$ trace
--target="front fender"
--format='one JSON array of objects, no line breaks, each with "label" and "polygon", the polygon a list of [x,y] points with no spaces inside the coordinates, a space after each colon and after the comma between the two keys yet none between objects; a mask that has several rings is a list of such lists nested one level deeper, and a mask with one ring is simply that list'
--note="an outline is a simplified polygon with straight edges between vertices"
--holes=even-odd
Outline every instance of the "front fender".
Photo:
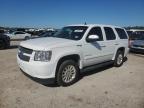
[{"label": "front fender", "polygon": [[58,63],[58,61],[62,58],[66,56],[73,55],[79,55],[80,59],[79,62],[79,66],[80,70],[83,66],[82,63],[83,65],[82,57],[82,53],[79,48],[75,47],[65,47],[63,48],[57,48],[53,50],[52,59],[54,61],[57,63]]}]

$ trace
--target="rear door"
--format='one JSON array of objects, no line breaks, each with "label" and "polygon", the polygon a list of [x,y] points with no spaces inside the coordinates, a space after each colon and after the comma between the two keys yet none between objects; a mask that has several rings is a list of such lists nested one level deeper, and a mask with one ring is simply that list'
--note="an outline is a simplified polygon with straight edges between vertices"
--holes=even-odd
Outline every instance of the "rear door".
[{"label": "rear door", "polygon": [[116,31],[118,36],[119,36],[120,40],[119,38],[119,45],[123,47],[125,47],[125,56],[126,54],[127,53],[129,49],[128,50],[128,46],[130,46],[130,43],[128,42],[129,40],[128,41],[128,36],[125,30],[126,29],[120,28],[115,28]]},{"label": "rear door", "polygon": [[105,54],[106,57],[104,57],[108,60],[112,60],[113,57],[116,49],[119,44],[117,38],[116,34],[115,33],[113,28],[109,27],[103,27],[103,29],[105,34],[106,40],[105,41],[106,49],[105,47],[105,52],[106,56]]}]

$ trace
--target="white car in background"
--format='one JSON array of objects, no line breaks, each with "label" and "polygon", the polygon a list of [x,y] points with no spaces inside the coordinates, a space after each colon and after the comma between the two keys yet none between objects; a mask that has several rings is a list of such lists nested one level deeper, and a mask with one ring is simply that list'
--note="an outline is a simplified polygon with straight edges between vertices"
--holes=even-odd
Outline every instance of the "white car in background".
[{"label": "white car in background", "polygon": [[24,32],[18,31],[16,31],[14,32],[5,34],[10,37],[10,40],[26,40],[30,38],[31,36],[31,34]]}]

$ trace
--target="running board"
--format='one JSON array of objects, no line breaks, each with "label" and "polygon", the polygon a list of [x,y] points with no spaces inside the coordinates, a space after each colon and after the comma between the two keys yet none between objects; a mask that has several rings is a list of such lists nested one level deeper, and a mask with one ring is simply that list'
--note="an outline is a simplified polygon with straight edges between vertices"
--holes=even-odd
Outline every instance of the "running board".
[{"label": "running board", "polygon": [[114,61],[109,61],[105,62],[94,65],[86,67],[85,66],[82,70],[81,68],[81,72],[91,71],[92,70],[105,66],[109,65],[114,63]]}]

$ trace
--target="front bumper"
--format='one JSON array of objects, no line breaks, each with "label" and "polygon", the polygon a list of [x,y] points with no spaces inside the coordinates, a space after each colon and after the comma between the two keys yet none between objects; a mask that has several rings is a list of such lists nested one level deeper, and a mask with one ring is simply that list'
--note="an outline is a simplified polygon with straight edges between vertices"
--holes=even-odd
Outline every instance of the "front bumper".
[{"label": "front bumper", "polygon": [[51,84],[55,84],[56,83],[55,78],[52,78],[42,79],[30,76],[30,75],[26,73],[20,68],[20,69],[24,75],[28,77],[34,81],[35,81],[41,84],[46,85]]},{"label": "front bumper", "polygon": [[29,62],[21,60],[17,55],[17,61],[19,66],[22,71],[31,76],[37,78],[42,79],[55,78],[56,65],[55,64],[51,62],[47,62],[33,61],[29,61]]}]

